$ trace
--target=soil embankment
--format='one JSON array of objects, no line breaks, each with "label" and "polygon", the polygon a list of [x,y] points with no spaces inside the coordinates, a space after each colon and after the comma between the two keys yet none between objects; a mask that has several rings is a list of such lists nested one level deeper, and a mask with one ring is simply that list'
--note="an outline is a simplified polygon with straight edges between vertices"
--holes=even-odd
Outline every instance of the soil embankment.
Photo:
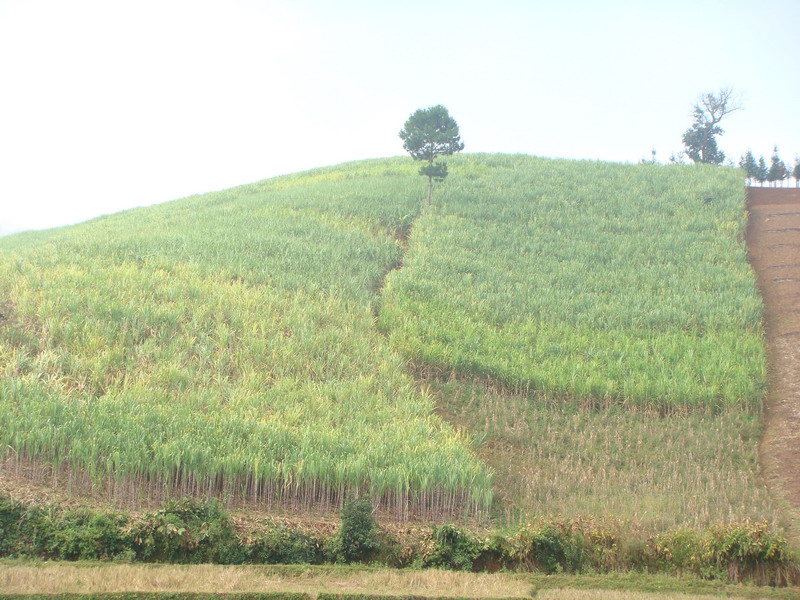
[{"label": "soil embankment", "polygon": [[[749,223],[747,237],[751,263],[758,277],[758,284],[764,301],[769,365],[769,381],[764,413],[765,429],[760,450],[761,462],[765,478],[774,495],[787,503],[795,525],[800,525],[800,189],[760,188],[748,188]],[[793,536],[797,538],[800,532],[796,530]]]}]

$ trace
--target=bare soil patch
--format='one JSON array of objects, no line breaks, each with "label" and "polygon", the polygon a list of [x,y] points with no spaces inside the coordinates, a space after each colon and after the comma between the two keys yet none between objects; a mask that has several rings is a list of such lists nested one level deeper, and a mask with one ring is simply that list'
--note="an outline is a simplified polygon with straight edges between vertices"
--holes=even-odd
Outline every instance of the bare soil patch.
[{"label": "bare soil patch", "polygon": [[800,189],[760,188],[748,188],[749,221],[747,235],[751,264],[755,271],[765,306],[765,319],[769,368],[768,390],[764,408],[765,429],[760,449],[760,456],[764,477],[774,496],[783,500],[794,523],[794,538],[800,537],[800,403]]}]

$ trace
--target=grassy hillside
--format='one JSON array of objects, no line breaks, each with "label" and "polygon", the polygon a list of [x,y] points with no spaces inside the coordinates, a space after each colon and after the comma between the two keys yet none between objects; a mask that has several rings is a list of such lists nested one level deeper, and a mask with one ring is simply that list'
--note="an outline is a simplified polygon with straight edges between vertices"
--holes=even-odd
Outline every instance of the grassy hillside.
[{"label": "grassy hillside", "polygon": [[765,362],[761,323],[761,302],[748,264],[743,239],[745,225],[743,180],[737,170],[564,161],[533,161],[520,157],[491,157],[442,191],[440,204],[419,218],[403,269],[390,275],[382,298],[381,327],[391,335],[392,345],[419,365],[476,374],[519,390],[534,390],[581,401],[671,411],[713,411],[730,404],[758,414],[765,380]]},{"label": "grassy hillside", "polygon": [[745,518],[779,518],[758,477],[757,444],[765,368],[760,303],[742,239],[745,217],[742,179],[736,170],[544,160],[525,156],[467,155],[451,159],[451,176],[436,192],[434,206],[421,205],[424,183],[410,159],[375,160],[322,169],[99,219],[77,227],[0,239],[0,438],[9,466],[44,480],[53,464],[72,485],[98,488],[122,502],[169,493],[229,493],[239,500],[298,510],[335,506],[354,489],[370,492],[399,517],[412,512],[438,517],[491,505],[496,516],[598,514],[657,529]]},{"label": "grassy hillside", "polygon": [[0,299],[4,316],[0,330],[0,436],[7,455],[18,466],[51,464],[81,474],[119,500],[130,501],[144,494],[226,492],[257,502],[295,508],[335,505],[355,489],[370,492],[401,515],[410,510],[460,512],[462,506],[487,505],[491,498],[490,473],[471,453],[470,442],[433,416],[432,399],[417,392],[400,359],[373,326],[373,294],[385,272],[398,263],[402,254],[392,235],[416,209],[412,171],[404,161],[384,161],[291,177],[107,217],[51,233],[7,238],[0,247]]}]

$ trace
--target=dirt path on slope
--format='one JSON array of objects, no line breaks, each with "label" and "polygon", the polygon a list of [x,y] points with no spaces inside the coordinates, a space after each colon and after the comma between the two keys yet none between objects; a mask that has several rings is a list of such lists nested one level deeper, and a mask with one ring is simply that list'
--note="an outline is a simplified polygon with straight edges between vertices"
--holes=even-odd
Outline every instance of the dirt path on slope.
[{"label": "dirt path on slope", "polygon": [[748,208],[750,213],[747,236],[751,263],[758,277],[758,285],[764,300],[769,368],[768,391],[764,410],[765,428],[760,449],[760,456],[764,477],[774,497],[785,501],[795,526],[794,537],[800,540],[800,459],[800,189],[748,188]]}]

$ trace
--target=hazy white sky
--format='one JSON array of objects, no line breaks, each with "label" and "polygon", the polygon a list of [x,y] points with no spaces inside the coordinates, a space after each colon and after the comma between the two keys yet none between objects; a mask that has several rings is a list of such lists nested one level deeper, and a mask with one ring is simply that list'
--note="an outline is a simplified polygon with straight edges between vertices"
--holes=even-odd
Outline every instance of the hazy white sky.
[{"label": "hazy white sky", "polygon": [[660,161],[681,149],[681,134],[690,124],[691,106],[700,93],[732,85],[741,95],[745,109],[728,117],[720,145],[733,159],[749,148],[767,156],[775,143],[788,163],[800,152],[800,1],[774,0],[767,5],[750,0],[508,1],[250,0],[0,0],[0,232],[60,225],[127,208],[231,186],[289,172],[351,160],[404,154],[398,133],[409,114],[420,107],[443,103],[460,125],[467,152],[522,152],[536,155],[637,162],[655,148]]}]

